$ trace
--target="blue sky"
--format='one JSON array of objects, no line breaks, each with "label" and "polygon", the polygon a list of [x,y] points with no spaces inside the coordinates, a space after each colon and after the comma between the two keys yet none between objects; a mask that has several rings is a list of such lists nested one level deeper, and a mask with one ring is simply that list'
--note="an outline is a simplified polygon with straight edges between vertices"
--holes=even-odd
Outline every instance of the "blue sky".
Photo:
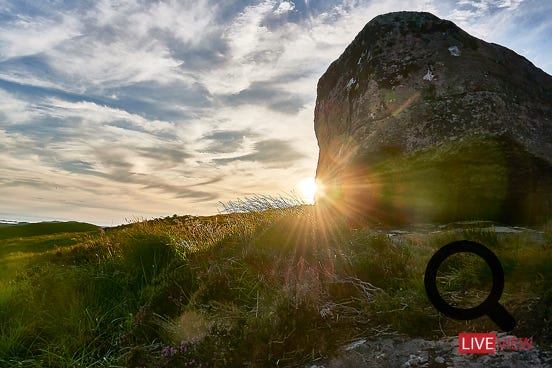
[{"label": "blue sky", "polygon": [[317,80],[371,18],[383,13],[402,10],[424,10],[453,21],[474,36],[512,48],[552,75],[552,2],[546,0],[372,1],[209,1],[113,1],[48,1],[0,0],[0,220],[80,220],[106,225],[118,224],[133,218],[149,218],[177,214],[215,214],[220,207],[217,203],[255,194],[275,194],[293,191],[302,179],[314,176],[318,152],[313,126],[313,116]]}]

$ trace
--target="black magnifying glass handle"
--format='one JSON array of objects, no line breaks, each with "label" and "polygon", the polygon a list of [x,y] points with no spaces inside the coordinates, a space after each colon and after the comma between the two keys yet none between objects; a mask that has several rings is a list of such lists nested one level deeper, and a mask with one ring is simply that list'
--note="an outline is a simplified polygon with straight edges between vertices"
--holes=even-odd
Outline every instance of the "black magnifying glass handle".
[{"label": "black magnifying glass handle", "polygon": [[[486,315],[504,331],[510,331],[514,329],[516,322],[512,315],[498,302],[502,294],[504,286],[504,272],[500,261],[492,251],[483,245],[473,241],[462,240],[452,242],[442,247],[432,256],[427,265],[424,277],[424,283],[427,295],[429,299],[436,309],[449,317],[464,320],[470,320]],[[449,257],[458,253],[472,253],[482,258],[488,264],[493,276],[493,283],[491,291],[487,298],[479,305],[475,307],[466,309],[453,307],[446,302],[440,295],[436,285],[437,271],[440,265]]]},{"label": "black magnifying glass handle", "polygon": [[513,316],[500,304],[496,303],[488,312],[489,318],[504,331],[510,331],[514,329],[516,322]]}]

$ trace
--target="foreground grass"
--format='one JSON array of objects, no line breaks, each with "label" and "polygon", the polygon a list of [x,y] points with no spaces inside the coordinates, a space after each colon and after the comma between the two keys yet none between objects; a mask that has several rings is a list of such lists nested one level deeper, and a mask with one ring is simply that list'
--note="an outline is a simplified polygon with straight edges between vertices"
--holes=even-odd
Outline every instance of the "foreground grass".
[{"label": "foreground grass", "polygon": [[[178,217],[138,223],[101,233],[69,238],[74,242],[52,248],[40,245],[41,237],[22,238],[19,244],[32,250],[32,241],[36,242],[36,254],[20,266],[19,272],[3,274],[0,296],[0,366],[53,367],[175,367],[300,366],[331,353],[343,344],[359,337],[382,335],[402,335],[435,338],[464,331],[488,331],[497,328],[486,317],[467,322],[454,321],[439,315],[427,300],[423,286],[423,275],[427,262],[435,250],[452,240],[470,239],[482,242],[496,253],[504,265],[506,290],[500,302],[516,316],[519,325],[513,333],[523,336],[534,336],[540,344],[550,344],[552,337],[550,319],[552,315],[552,248],[549,228],[544,239],[535,240],[524,235],[503,238],[490,231],[474,228],[390,237],[385,229],[351,228],[341,221],[320,215],[312,205],[250,213],[246,212],[202,218]],[[440,278],[442,290],[453,303],[465,305],[487,293],[489,274],[476,259],[460,258],[447,264]]]}]

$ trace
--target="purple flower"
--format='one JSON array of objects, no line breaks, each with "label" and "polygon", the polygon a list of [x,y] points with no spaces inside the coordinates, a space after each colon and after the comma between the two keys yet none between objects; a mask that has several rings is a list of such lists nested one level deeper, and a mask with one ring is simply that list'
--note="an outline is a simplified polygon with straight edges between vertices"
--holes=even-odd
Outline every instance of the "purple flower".
[{"label": "purple flower", "polygon": [[169,346],[167,346],[162,349],[162,356],[165,358],[169,358],[175,356],[178,352],[178,350],[173,347]]},{"label": "purple flower", "polygon": [[168,358],[170,355],[170,348],[171,347],[167,346],[162,349],[162,355],[164,358]]}]

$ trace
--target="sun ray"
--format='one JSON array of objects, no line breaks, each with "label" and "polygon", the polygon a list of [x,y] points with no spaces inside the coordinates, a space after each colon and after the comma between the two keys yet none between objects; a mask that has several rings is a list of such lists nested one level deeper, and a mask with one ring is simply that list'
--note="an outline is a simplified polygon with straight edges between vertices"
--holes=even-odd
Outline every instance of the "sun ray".
[{"label": "sun ray", "polygon": [[310,178],[305,178],[301,180],[298,186],[300,193],[301,197],[306,203],[313,204],[318,190],[318,185],[313,177],[308,177]]}]

